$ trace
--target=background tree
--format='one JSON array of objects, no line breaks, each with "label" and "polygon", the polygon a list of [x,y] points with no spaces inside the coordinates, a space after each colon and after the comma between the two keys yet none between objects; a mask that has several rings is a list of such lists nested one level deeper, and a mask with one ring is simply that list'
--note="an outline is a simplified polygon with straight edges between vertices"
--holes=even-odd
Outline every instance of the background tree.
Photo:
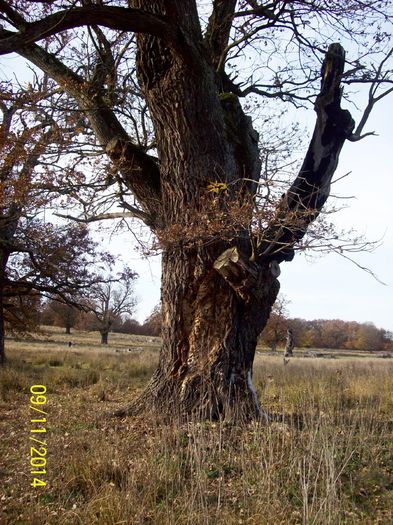
[{"label": "background tree", "polygon": [[356,343],[356,348],[360,350],[370,351],[374,350],[382,350],[384,341],[383,333],[377,329],[373,323],[365,323],[360,325],[357,332]]},{"label": "background tree", "polygon": [[[326,202],[341,150],[346,140],[359,141],[372,107],[392,90],[388,62],[392,54],[389,34],[385,29],[391,18],[390,1],[371,2],[274,0],[267,5],[252,1],[215,0],[210,4],[193,0],[158,1],[134,0],[114,6],[104,2],[73,4],[57,0],[49,4],[0,2],[0,9],[5,27],[0,33],[0,54],[15,51],[53,78],[63,91],[75,101],[116,170],[107,182],[107,189],[117,184],[120,205],[152,229],[163,251],[162,289],[163,341],[159,368],[141,398],[134,403],[132,412],[152,407],[172,415],[174,405],[181,412],[217,417],[245,411],[248,416],[259,411],[251,379],[257,337],[266,324],[279,289],[279,264],[293,259],[295,248],[307,245],[305,237]],[[257,133],[239,100],[256,94],[266,101],[291,103],[295,106],[312,104],[316,112],[316,127],[300,170],[279,198],[260,178],[261,170]],[[341,109],[342,84],[368,83],[370,87],[368,104],[357,128],[348,110]],[[153,125],[136,134],[134,118],[125,95],[138,83]],[[348,43],[351,55],[348,60],[337,38]],[[250,58],[251,70],[243,61]],[[153,131],[153,141],[145,139]],[[331,245],[338,245],[333,235]]]},{"label": "background tree", "polygon": [[33,290],[22,295],[12,295],[7,297],[7,293],[3,307],[3,320],[6,332],[18,335],[25,334],[38,331],[40,327],[41,319],[42,300],[40,294]]},{"label": "background tree", "polygon": [[143,326],[140,322],[133,318],[127,317],[126,317],[122,323],[118,328],[114,328],[113,331],[129,334],[138,335],[145,335],[144,332]]},{"label": "background tree", "polygon": [[130,269],[126,267],[115,276],[109,275],[105,282],[93,285],[89,290],[89,297],[86,305],[90,311],[94,314],[98,323],[97,327],[100,332],[102,344],[108,344],[108,335],[115,323],[119,321],[121,326],[121,316],[124,314],[132,314],[135,308],[136,300],[133,291],[134,282],[138,275]]},{"label": "background tree", "polygon": [[44,311],[41,316],[41,319],[48,321],[43,324],[49,324],[64,327],[66,334],[71,334],[71,330],[75,325],[77,321],[80,314],[80,310],[74,306],[70,304],[66,304],[55,300],[50,300],[47,304]]},{"label": "background tree", "polygon": [[162,314],[160,305],[156,305],[153,310],[151,314],[145,320],[142,326],[142,328],[144,335],[157,336],[161,336],[162,324]]},{"label": "background tree", "polygon": [[[66,304],[77,307],[82,302],[82,298],[86,291],[94,284],[101,281],[96,272],[96,265],[102,256],[106,260],[106,254],[96,254],[96,245],[90,238],[86,226],[82,225],[54,226],[50,223],[31,225],[24,229],[24,221],[20,222],[12,242],[8,247],[9,255],[3,278],[0,282],[0,287],[2,291],[2,302],[0,306],[0,321],[11,328],[22,328],[27,329],[29,316],[39,320],[41,297],[56,298]],[[32,305],[37,305],[37,311],[31,311]]]},{"label": "background tree", "polygon": [[[72,164],[66,170],[59,162],[59,146],[71,155],[75,130],[61,115],[63,114],[59,91],[46,76],[39,78],[35,75],[31,84],[14,86],[3,81],[0,85],[0,109],[2,116],[0,128],[0,329],[0,361],[4,362],[4,326],[14,330],[25,330],[35,327],[39,319],[39,310],[31,310],[32,305],[39,306],[43,294],[72,305],[77,303],[76,295],[97,279],[92,265],[110,259],[109,255],[102,252],[98,255],[95,250],[96,245],[91,239],[86,225],[74,224],[53,224],[45,218],[51,207],[58,205],[61,197],[68,194],[67,186],[80,177]],[[71,305],[63,307],[70,312]]]}]

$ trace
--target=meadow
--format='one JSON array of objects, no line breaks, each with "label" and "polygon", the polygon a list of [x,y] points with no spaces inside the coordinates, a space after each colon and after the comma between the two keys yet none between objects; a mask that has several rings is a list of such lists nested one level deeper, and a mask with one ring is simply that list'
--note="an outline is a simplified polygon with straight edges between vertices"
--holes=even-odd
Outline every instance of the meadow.
[{"label": "meadow", "polygon": [[[246,524],[262,525],[393,524],[393,359],[383,359],[373,354],[329,352],[326,358],[300,352],[285,365],[281,354],[273,355],[260,348],[256,356],[254,382],[263,407],[272,415],[272,423],[253,422],[237,425],[224,421],[214,423],[194,420],[169,423],[146,416],[120,419],[108,416],[115,410],[126,405],[146,384],[158,361],[160,339],[111,334],[108,348],[101,347],[98,333],[75,332],[71,337],[61,333],[61,329],[45,327],[42,332],[31,338],[7,340],[8,365],[0,372],[0,445],[1,449],[0,492],[0,524],[68,525],[121,524],[181,525]],[[30,452],[32,435],[44,436],[46,447],[46,473],[39,476],[46,486],[32,487]],[[31,385],[44,385],[47,389],[45,406],[45,434],[32,434]],[[69,339],[77,343],[69,348]]]}]

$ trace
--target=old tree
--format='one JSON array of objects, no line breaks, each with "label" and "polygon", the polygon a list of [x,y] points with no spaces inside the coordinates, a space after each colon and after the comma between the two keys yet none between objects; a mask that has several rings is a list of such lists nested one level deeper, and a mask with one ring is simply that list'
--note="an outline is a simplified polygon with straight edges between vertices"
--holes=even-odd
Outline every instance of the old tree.
[{"label": "old tree", "polygon": [[[251,415],[259,411],[251,379],[257,337],[265,326],[279,290],[279,263],[293,259],[295,249],[319,214],[330,192],[330,185],[343,144],[348,140],[359,140],[373,105],[391,91],[389,33],[391,26],[391,1],[326,0],[214,0],[210,2],[191,0],[128,0],[47,1],[1,0],[0,53],[16,52],[54,80],[72,102],[86,129],[94,133],[98,152],[110,158],[112,170],[106,179],[108,191],[116,187],[118,202],[128,216],[134,215],[152,230],[162,251],[162,286],[163,338],[159,367],[144,392],[133,404],[127,413],[154,408],[164,412],[196,413],[213,418],[239,411]],[[248,113],[269,102],[272,107],[314,105],[317,121],[301,168],[278,198],[263,176],[260,141],[270,142],[262,126],[259,136]],[[357,127],[348,110],[341,108],[343,85],[369,84],[369,100]],[[338,40],[347,45],[348,58]]]}]

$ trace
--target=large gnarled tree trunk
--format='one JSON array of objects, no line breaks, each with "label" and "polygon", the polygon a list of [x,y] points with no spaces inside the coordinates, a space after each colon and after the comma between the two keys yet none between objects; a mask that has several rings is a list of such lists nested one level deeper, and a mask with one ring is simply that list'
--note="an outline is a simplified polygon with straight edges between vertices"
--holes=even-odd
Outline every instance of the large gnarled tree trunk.
[{"label": "large gnarled tree trunk", "polygon": [[189,250],[180,248],[166,251],[163,257],[162,305],[163,311],[163,345],[158,369],[143,395],[131,408],[131,413],[146,408],[146,404],[155,408],[177,414],[189,414],[194,412],[203,417],[216,418],[220,415],[230,413],[231,417],[246,414],[256,416],[259,412],[258,402],[252,384],[252,369],[257,338],[266,323],[279,288],[278,282],[266,268],[258,268],[248,301],[237,295],[235,291],[213,267],[216,248],[209,251],[202,249]]},{"label": "large gnarled tree trunk", "polygon": [[[196,46],[191,55],[194,61],[191,67],[155,37],[143,35],[138,37],[138,76],[154,124],[160,160],[161,192],[161,206],[159,236],[164,247],[162,273],[163,344],[159,367],[144,395],[134,405],[133,410],[149,406],[162,410],[174,409],[178,413],[195,413],[214,418],[227,411],[242,412],[243,404],[248,413],[258,414],[257,402],[251,380],[254,355],[258,335],[266,323],[280,286],[268,269],[268,262],[254,265],[253,283],[249,283],[249,296],[241,295],[214,267],[215,261],[229,245],[221,241],[205,239],[191,246],[186,237],[202,218],[204,212],[202,203],[208,196],[208,186],[213,182],[232,183],[232,194],[226,196],[227,201],[250,197],[255,188],[253,183],[235,183],[244,176],[255,181],[259,178],[260,162],[256,135],[235,96],[220,97],[214,68]],[[174,2],[173,16],[176,23],[181,23],[190,43],[202,45],[197,13],[181,2]],[[231,243],[247,258],[252,254],[246,231],[239,226],[236,238]],[[165,233],[177,226],[179,231],[178,240],[166,242]],[[138,7],[151,7],[151,3],[138,2]]]},{"label": "large gnarled tree trunk", "polygon": [[[195,2],[187,0],[160,1],[130,0],[130,6],[154,13],[159,21],[172,29],[161,37],[140,33],[137,37],[137,69],[139,80],[154,126],[159,163],[134,145],[112,111],[108,109],[100,93],[90,93],[88,84],[41,48],[33,44],[18,51],[53,77],[78,103],[89,119],[92,128],[141,206],[140,217],[155,231],[163,246],[162,284],[163,342],[158,369],[144,392],[130,408],[119,412],[123,414],[155,409],[163,413],[198,414],[211,418],[260,413],[251,378],[257,338],[265,325],[279,289],[279,263],[293,258],[293,246],[305,233],[310,222],[316,218],[328,195],[331,181],[342,145],[352,132],[353,123],[349,113],[340,109],[340,81],[344,65],[343,49],[337,44],[330,46],[324,65],[321,92],[316,102],[317,123],[301,172],[278,206],[276,214],[262,236],[263,242],[258,246],[250,242],[249,229],[243,220],[231,234],[204,236],[212,210],[225,210],[244,205],[251,221],[250,203],[255,195],[260,172],[258,137],[238,101],[235,88],[223,72],[222,57],[228,41],[236,0],[217,0],[203,41]],[[209,188],[212,183],[221,184],[225,191],[213,201]],[[192,243],[189,233],[200,228],[203,233]]]},{"label": "large gnarled tree trunk", "polygon": [[[323,79],[323,88],[317,103],[318,120],[314,136],[301,173],[279,207],[276,220],[269,226],[258,254],[251,259],[251,245],[247,230],[239,227],[237,237],[230,242],[212,242],[191,247],[179,237],[177,244],[164,249],[162,276],[163,340],[159,368],[144,393],[129,410],[120,413],[133,413],[147,407],[189,414],[194,412],[206,417],[259,413],[258,403],[251,379],[257,337],[265,326],[279,289],[277,263],[293,256],[291,251],[295,242],[304,235],[309,222],[314,219],[328,196],[330,182],[342,144],[352,130],[351,125],[340,109],[339,83],[343,65],[341,48],[332,49],[326,64],[334,69]],[[184,233],[194,226],[193,213],[202,213],[201,206],[209,182],[225,182],[234,186],[233,199],[243,198],[245,202],[255,192],[260,168],[256,143],[257,135],[233,94],[219,97],[221,87],[210,62],[201,55],[192,69],[156,38],[144,35],[138,37],[138,70],[140,82],[154,123],[160,160],[161,192],[161,227],[165,232],[177,224]],[[173,15],[191,41],[198,42],[199,30],[196,13],[182,12],[182,2],[174,2]],[[249,181],[241,187],[234,182],[242,177]],[[294,228],[293,210],[301,211]],[[137,6],[147,7],[141,0]]]},{"label": "large gnarled tree trunk", "polygon": [[[209,417],[243,414],[254,415],[259,412],[257,399],[251,381],[257,338],[267,321],[279,289],[277,264],[293,257],[293,245],[305,234],[308,224],[316,218],[328,195],[330,183],[342,145],[354,127],[349,114],[340,109],[340,80],[344,64],[343,50],[337,45],[331,47],[325,61],[321,92],[316,103],[317,125],[301,173],[282,200],[276,217],[263,236],[265,240],[251,262],[251,245],[247,232],[239,227],[238,236],[228,244],[216,242],[190,248],[180,238],[176,246],[164,250],[162,282],[163,342],[159,368],[145,391],[127,413],[132,413],[147,406],[166,411],[171,407],[177,412],[189,414],[193,412]],[[222,181],[228,184],[242,177],[256,181],[259,174],[259,160],[254,141],[256,136],[234,95],[222,97],[211,64],[201,56],[193,70],[154,37],[138,36],[139,59],[138,68],[140,82],[154,122],[161,165],[161,219],[164,230],[178,223],[187,233],[187,218],[198,212],[209,181]],[[188,21],[188,27],[183,27],[185,34],[193,34],[192,41],[199,41],[195,34],[198,30],[196,13],[186,19],[179,1],[173,15]],[[245,200],[256,191],[255,185],[249,182],[237,191],[236,198],[242,194]]]}]

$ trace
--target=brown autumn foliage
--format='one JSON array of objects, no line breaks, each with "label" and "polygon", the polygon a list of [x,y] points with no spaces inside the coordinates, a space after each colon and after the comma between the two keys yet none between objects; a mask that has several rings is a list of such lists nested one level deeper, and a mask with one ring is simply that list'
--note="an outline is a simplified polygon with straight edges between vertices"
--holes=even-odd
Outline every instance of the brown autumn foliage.
[{"label": "brown autumn foliage", "polygon": [[393,350],[393,341],[392,334],[387,330],[378,328],[372,323],[366,323],[350,322],[336,319],[330,320],[313,320],[309,321],[302,319],[291,319],[286,321],[295,334],[296,346],[308,348],[312,347],[317,348],[343,349],[369,351],[385,351]]},{"label": "brown autumn foliage", "polygon": [[91,239],[86,225],[54,223],[47,218],[59,202],[59,194],[65,191],[66,180],[72,172],[78,176],[74,169],[63,170],[58,163],[58,148],[67,148],[71,143],[74,130],[69,127],[61,127],[52,117],[59,93],[48,79],[35,77],[34,85],[17,86],[4,82],[0,83],[0,111],[2,117],[0,127],[0,360],[4,360],[4,329],[25,330],[34,328],[37,323],[41,296],[54,297],[64,303],[77,304],[79,299],[75,296],[97,279],[92,265],[108,258],[106,253],[97,254],[96,245]]}]

